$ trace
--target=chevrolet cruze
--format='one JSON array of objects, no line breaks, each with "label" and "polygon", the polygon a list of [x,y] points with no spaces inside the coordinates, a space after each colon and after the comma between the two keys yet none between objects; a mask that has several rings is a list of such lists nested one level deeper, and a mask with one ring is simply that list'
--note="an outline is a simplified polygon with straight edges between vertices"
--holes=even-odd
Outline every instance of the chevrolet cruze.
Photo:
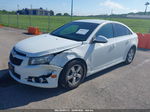
[{"label": "chevrolet cruze", "polygon": [[57,29],[49,34],[45,34],[26,39],[16,44],[13,48],[10,54],[9,65],[9,72],[12,78],[21,83],[37,87],[48,88],[55,88],[59,85],[69,89],[73,89],[79,86],[86,77],[104,69],[123,62],[129,65],[133,61],[136,51],[138,41],[137,36],[130,28],[123,24],[118,22],[102,20],[95,20],[89,19],[91,20],[80,20],[74,21],[63,26]]}]

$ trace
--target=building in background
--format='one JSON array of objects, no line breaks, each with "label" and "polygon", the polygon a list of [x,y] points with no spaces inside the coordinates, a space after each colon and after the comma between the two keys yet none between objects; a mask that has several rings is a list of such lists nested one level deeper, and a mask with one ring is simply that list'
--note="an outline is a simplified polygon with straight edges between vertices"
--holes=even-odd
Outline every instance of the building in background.
[{"label": "building in background", "polygon": [[40,15],[46,16],[50,14],[52,17],[54,14],[55,13],[51,10],[49,11],[47,10],[42,8],[36,9],[28,9],[27,8],[17,11],[18,14],[23,15],[38,15],[42,16]]},{"label": "building in background", "polygon": [[128,18],[139,19],[150,19],[150,15],[127,15],[126,17]]}]

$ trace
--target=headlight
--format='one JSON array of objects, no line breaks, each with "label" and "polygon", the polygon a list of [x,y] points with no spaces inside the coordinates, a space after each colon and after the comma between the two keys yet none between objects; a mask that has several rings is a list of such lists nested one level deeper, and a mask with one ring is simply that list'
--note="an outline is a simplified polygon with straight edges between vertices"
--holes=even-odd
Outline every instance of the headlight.
[{"label": "headlight", "polygon": [[46,56],[38,57],[34,58],[30,58],[29,61],[29,65],[36,65],[45,64],[49,64],[54,57],[54,55],[48,55]]}]

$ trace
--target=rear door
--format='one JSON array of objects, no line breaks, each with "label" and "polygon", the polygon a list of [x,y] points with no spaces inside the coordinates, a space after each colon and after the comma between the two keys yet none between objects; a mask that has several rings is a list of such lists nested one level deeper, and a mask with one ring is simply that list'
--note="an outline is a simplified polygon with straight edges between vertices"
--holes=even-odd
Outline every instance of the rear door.
[{"label": "rear door", "polygon": [[115,45],[116,49],[115,53],[116,61],[122,61],[124,57],[126,50],[126,48],[127,50],[129,46],[130,48],[130,40],[132,36],[132,32],[125,26],[121,24],[117,23],[115,23],[113,24],[114,32],[114,39],[116,44]]}]

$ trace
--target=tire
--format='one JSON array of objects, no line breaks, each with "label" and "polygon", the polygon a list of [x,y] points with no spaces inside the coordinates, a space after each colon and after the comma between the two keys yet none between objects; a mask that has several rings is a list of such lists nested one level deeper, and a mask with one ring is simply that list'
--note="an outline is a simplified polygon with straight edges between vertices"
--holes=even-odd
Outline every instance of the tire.
[{"label": "tire", "polygon": [[130,50],[128,52],[125,62],[125,64],[128,64],[132,63],[133,60],[135,56],[136,50],[136,49],[137,48],[134,47],[130,48]]},{"label": "tire", "polygon": [[67,63],[64,67],[60,75],[59,80],[59,84],[61,87],[71,90],[69,89],[74,89],[78,87],[82,82],[85,78],[86,74],[86,67],[84,63],[82,61],[78,60],[74,60],[72,61]]}]

